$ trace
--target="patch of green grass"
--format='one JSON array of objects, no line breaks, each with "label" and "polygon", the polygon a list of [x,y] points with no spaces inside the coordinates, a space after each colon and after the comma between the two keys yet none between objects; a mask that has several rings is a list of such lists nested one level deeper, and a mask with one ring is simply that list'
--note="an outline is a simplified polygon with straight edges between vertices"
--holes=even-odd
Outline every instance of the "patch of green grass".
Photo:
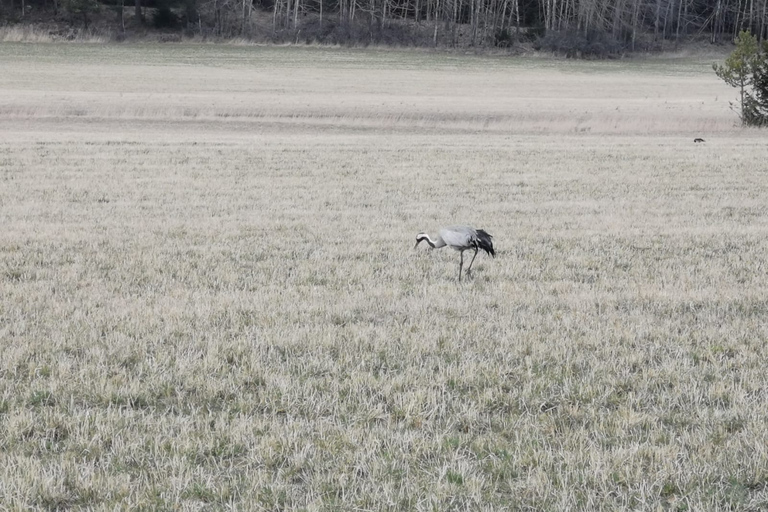
[{"label": "patch of green grass", "polygon": [[27,404],[33,407],[50,407],[56,405],[57,400],[52,392],[45,390],[39,390],[37,391],[33,391],[29,396],[27,400]]},{"label": "patch of green grass", "polygon": [[448,470],[445,477],[447,482],[452,484],[459,485],[464,485],[464,478],[461,473],[450,470]]}]

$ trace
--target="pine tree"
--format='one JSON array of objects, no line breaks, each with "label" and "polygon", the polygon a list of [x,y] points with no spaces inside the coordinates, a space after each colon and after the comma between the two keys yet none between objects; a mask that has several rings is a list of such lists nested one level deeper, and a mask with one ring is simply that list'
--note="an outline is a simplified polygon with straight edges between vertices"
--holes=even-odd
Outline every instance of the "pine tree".
[{"label": "pine tree", "polygon": [[757,38],[747,31],[742,31],[736,39],[736,48],[726,60],[724,65],[714,65],[713,67],[717,75],[728,84],[739,89],[740,95],[740,100],[737,111],[744,126],[758,126],[768,124],[768,46],[764,43],[761,47],[758,43]]},{"label": "pine tree", "polygon": [[768,126],[768,41],[763,41],[761,49],[761,55],[754,67],[753,74],[753,85],[754,101],[750,107],[751,125]]}]

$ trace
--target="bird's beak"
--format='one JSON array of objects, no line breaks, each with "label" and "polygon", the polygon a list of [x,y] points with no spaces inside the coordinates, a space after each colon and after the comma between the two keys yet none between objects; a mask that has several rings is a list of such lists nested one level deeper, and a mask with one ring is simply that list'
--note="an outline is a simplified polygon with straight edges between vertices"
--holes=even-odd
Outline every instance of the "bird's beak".
[{"label": "bird's beak", "polygon": [[414,249],[418,246],[421,241],[422,240],[417,240],[415,246],[414,244]]}]

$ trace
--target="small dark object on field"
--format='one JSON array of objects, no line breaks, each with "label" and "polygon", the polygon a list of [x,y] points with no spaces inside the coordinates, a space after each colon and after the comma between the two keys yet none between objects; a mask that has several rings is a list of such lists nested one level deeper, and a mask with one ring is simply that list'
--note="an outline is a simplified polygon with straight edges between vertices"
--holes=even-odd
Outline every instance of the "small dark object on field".
[{"label": "small dark object on field", "polygon": [[706,141],[702,138],[695,138],[694,141],[694,143],[703,143]]},{"label": "small dark object on field", "polygon": [[471,271],[471,267],[480,248],[488,254],[495,258],[495,253],[492,241],[493,236],[481,229],[477,229],[467,226],[450,226],[440,230],[439,235],[433,240],[427,233],[419,233],[416,238],[416,243],[414,248],[418,246],[420,242],[426,240],[429,245],[433,248],[440,248],[446,245],[460,252],[459,283],[461,280],[461,275],[463,264],[463,251],[470,249],[474,249],[474,255],[465,274],[469,275]]}]

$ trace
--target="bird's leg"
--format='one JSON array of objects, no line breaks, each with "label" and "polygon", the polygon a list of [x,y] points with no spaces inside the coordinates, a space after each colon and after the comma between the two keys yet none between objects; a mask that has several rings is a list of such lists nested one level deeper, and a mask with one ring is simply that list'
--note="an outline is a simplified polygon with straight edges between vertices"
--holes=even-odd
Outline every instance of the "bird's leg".
[{"label": "bird's leg", "polygon": [[478,252],[478,248],[476,246],[475,251],[473,257],[466,272],[465,273],[466,275],[470,275],[472,265]]},{"label": "bird's leg", "polygon": [[459,274],[458,279],[460,283],[461,281],[461,275],[463,264],[463,251],[461,251],[460,254],[460,259]]}]

